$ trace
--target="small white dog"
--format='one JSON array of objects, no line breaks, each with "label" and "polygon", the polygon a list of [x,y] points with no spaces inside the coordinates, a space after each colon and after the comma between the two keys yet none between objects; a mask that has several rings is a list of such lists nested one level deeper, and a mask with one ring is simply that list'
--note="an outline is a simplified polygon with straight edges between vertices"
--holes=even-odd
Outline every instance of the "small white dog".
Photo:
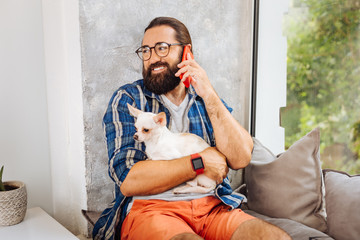
[{"label": "small white dog", "polygon": [[[146,147],[146,152],[150,160],[169,160],[178,158],[201,152],[202,151],[210,146],[201,138],[195,134],[187,133],[172,133],[166,126],[166,114],[163,112],[156,114],[149,112],[144,112],[135,108],[128,104],[127,105],[131,115],[136,118],[135,124],[136,132],[134,135],[134,139],[140,142],[144,142]],[[207,193],[214,189],[216,185],[216,181],[206,177],[203,173],[192,180],[187,182],[185,186],[179,187],[174,189],[173,193],[179,194],[180,193]]]}]

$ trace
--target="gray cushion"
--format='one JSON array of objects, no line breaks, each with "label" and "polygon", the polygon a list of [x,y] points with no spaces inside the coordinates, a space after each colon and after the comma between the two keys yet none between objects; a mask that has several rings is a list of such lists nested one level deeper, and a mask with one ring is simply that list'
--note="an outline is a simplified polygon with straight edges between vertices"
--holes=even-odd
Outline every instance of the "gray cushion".
[{"label": "gray cushion", "polygon": [[328,217],[327,219],[328,225],[328,234],[339,240],[358,240],[360,237],[360,175],[351,176],[344,172],[329,170],[324,170],[326,195],[326,209]]},{"label": "gray cushion", "polygon": [[321,240],[325,240],[334,239],[327,235],[317,230],[292,220],[281,218],[271,218],[267,216],[263,215],[260,214],[250,210],[245,210],[244,212],[277,226],[285,231],[291,236],[293,240],[305,240],[312,239],[317,240],[317,239]]},{"label": "gray cushion", "polygon": [[291,219],[323,232],[327,230],[323,179],[322,174],[319,157],[319,150],[320,138],[319,129],[315,129],[295,143],[285,152],[277,157],[261,144],[258,140],[254,139],[254,148],[251,162],[245,170],[245,179],[247,190],[248,205],[249,209],[271,217]]},{"label": "gray cushion", "polygon": [[227,176],[228,176],[230,183],[231,188],[235,191],[238,192],[240,187],[242,186],[244,182],[243,177],[243,169],[236,170],[230,169],[229,168],[229,172]]}]

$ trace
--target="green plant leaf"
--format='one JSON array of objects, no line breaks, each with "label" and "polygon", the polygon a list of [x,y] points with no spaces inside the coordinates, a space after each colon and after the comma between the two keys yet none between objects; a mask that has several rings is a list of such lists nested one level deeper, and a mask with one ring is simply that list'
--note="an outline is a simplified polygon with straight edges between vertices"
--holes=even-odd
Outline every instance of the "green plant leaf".
[{"label": "green plant leaf", "polygon": [[0,172],[0,191],[5,191],[5,189],[4,185],[2,181],[2,178],[4,166],[2,166]]}]

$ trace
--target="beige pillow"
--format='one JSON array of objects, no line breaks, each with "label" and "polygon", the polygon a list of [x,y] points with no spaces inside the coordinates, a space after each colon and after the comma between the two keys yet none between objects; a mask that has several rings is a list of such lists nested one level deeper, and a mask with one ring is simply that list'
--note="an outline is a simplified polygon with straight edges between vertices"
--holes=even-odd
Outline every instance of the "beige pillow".
[{"label": "beige pillow", "polygon": [[324,170],[325,182],[326,196],[325,194],[327,204],[326,209],[327,214],[328,232],[331,236],[338,240],[358,240],[360,237],[360,175],[351,176],[344,172],[329,170]]},{"label": "beige pillow", "polygon": [[271,217],[286,218],[299,222],[323,232],[327,231],[323,180],[319,157],[319,150],[320,138],[319,129],[315,129],[309,133],[291,146],[287,151],[276,157],[257,140],[254,140],[254,148],[251,162],[245,170],[245,181],[247,188],[248,205],[249,209]]}]

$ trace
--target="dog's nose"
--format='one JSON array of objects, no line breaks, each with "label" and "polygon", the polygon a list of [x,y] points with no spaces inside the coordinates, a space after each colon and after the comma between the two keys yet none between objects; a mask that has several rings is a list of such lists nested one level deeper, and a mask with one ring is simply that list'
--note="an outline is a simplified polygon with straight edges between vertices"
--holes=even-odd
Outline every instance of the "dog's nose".
[{"label": "dog's nose", "polygon": [[134,140],[138,140],[138,135],[134,134],[136,135],[133,136]]}]

